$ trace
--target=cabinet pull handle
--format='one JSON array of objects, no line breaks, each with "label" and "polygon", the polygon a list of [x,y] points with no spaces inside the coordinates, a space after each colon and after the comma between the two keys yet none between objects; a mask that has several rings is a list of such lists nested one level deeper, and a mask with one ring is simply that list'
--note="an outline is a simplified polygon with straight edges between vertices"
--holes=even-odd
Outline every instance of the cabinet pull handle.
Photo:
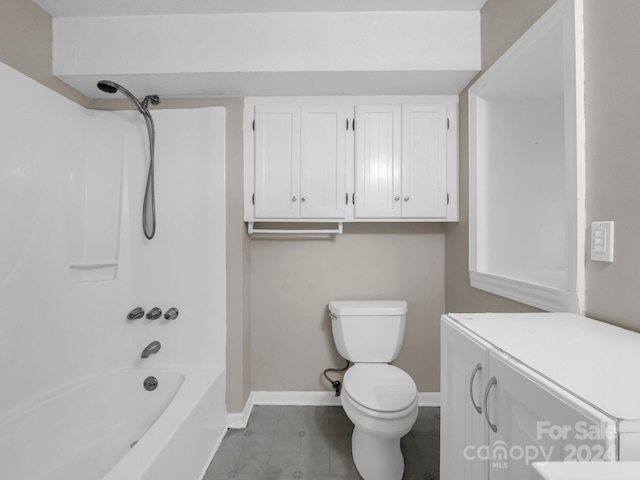
[{"label": "cabinet pull handle", "polygon": [[345,193],[345,205],[348,205],[348,201],[349,197],[348,193]]},{"label": "cabinet pull handle", "polygon": [[405,202],[410,200],[410,197],[409,196],[405,196],[404,199]]},{"label": "cabinet pull handle", "polygon": [[398,195],[397,194],[394,198],[395,201],[399,201],[401,197]]},{"label": "cabinet pull handle", "polygon": [[470,393],[470,397],[473,407],[474,407],[478,414],[482,414],[482,410],[480,406],[477,405],[474,399],[473,393],[473,389],[474,379],[477,373],[482,370],[482,367],[480,363],[478,363],[473,370],[470,379],[469,387]]},{"label": "cabinet pull handle", "polygon": [[494,433],[498,432],[497,431],[497,426],[491,423],[489,416],[488,402],[488,398],[490,391],[493,386],[497,384],[496,376],[492,377],[487,385],[485,392],[484,399],[485,418],[489,426]]},{"label": "cabinet pull handle", "polygon": [[304,196],[302,196],[301,199],[302,202],[305,202],[306,201],[306,197]]},{"label": "cabinet pull handle", "polygon": [[293,196],[292,198],[292,202],[296,202],[297,200],[297,196]]}]

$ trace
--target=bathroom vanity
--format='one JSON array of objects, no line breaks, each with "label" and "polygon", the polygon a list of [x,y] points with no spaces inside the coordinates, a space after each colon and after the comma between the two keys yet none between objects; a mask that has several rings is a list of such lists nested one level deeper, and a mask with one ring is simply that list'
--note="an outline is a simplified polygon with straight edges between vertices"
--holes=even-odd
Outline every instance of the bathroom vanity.
[{"label": "bathroom vanity", "polygon": [[441,476],[442,480],[539,479],[532,465],[536,462],[571,461],[640,461],[640,381],[637,377],[637,367],[640,363],[640,334],[570,313],[488,314],[448,314],[441,318]]}]

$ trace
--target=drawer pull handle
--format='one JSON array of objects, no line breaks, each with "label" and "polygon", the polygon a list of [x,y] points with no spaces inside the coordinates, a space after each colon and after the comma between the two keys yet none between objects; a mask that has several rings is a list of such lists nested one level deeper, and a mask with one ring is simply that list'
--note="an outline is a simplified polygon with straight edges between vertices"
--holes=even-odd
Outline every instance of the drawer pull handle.
[{"label": "drawer pull handle", "polygon": [[488,398],[489,394],[492,387],[498,383],[496,377],[492,377],[489,382],[486,388],[484,398],[485,418],[489,426],[494,433],[498,432],[497,431],[497,426],[491,422],[490,417],[489,419]]},{"label": "drawer pull handle", "polygon": [[475,377],[478,372],[482,370],[482,367],[480,363],[478,363],[473,370],[470,379],[469,387],[470,393],[470,398],[473,406],[477,412],[478,414],[482,414],[482,410],[480,406],[477,405],[474,399],[473,392],[473,386]]}]

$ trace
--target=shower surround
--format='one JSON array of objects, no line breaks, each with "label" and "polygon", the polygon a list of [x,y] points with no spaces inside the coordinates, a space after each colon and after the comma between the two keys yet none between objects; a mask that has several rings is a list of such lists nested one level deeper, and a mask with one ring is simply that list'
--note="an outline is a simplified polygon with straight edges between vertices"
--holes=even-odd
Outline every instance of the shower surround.
[{"label": "shower surround", "polygon": [[[156,127],[156,186],[157,234],[151,242],[144,238],[140,219],[149,157],[146,132],[137,112],[102,112],[83,108],[0,63],[0,214],[0,366],[0,439],[3,427],[25,421],[56,393],[71,391],[81,382],[115,372],[142,370],[150,374],[166,370],[207,372],[209,387],[191,390],[213,395],[204,414],[197,397],[191,402],[208,421],[202,438],[210,443],[210,456],[225,427],[224,394],[226,321],[225,298],[225,210],[224,167],[225,111],[221,108],[153,111]],[[126,319],[128,312],[139,305],[146,310],[177,308],[181,314],[174,320]],[[39,435],[47,435],[49,443],[55,446],[58,436],[70,434],[45,423],[39,425]],[[162,351],[141,360],[141,350],[155,339],[162,343]],[[19,464],[10,472],[4,472],[0,464],[0,477],[21,480]],[[70,401],[66,415],[74,415],[79,406]],[[182,423],[189,423],[189,411],[181,414]],[[171,438],[160,438],[160,443],[171,444]],[[202,458],[202,471],[210,458]]]}]

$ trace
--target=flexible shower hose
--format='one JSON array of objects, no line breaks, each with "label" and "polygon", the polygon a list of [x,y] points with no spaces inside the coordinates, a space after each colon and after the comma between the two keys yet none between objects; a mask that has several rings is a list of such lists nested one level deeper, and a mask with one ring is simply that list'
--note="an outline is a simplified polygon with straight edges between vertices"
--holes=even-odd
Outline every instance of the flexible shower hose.
[{"label": "flexible shower hose", "polygon": [[149,111],[143,113],[147,127],[149,139],[150,160],[143,203],[143,229],[145,237],[150,240],[154,237],[156,229],[155,195],[154,188],[154,155],[155,133],[154,123]]}]

